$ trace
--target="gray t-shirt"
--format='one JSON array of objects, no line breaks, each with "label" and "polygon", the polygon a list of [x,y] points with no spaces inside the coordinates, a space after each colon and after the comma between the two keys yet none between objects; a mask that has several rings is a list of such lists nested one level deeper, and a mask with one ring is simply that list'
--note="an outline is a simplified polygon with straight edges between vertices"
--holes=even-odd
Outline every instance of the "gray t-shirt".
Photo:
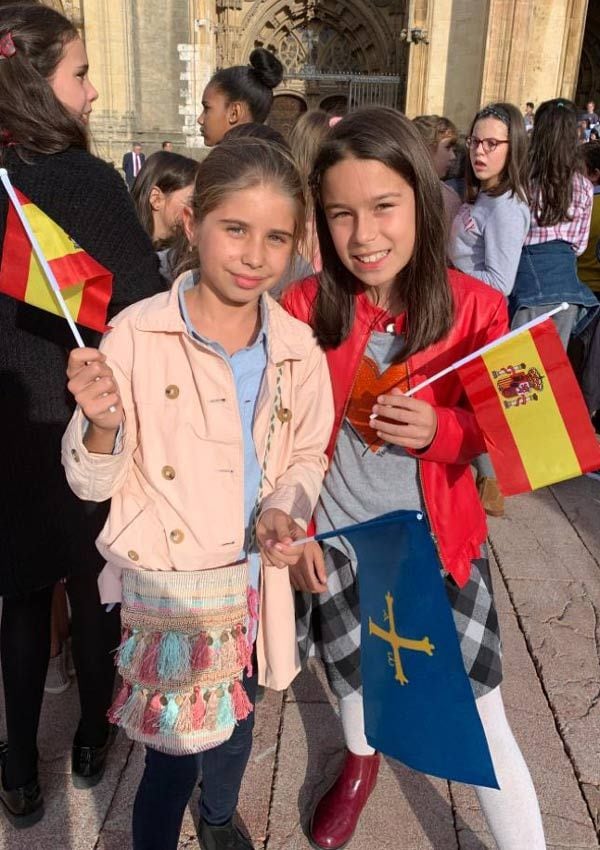
[{"label": "gray t-shirt", "polygon": [[514,285],[524,241],[529,231],[530,221],[530,211],[527,204],[509,191],[495,198],[481,191],[473,204],[463,204],[453,221],[448,250],[450,260],[456,268],[485,282],[506,296],[510,295]]},{"label": "gray t-shirt", "polygon": [[[395,510],[421,510],[423,505],[420,491],[417,460],[406,453],[403,448],[388,444],[378,447],[376,451],[369,447],[377,438],[376,431],[372,429],[372,436],[359,433],[346,418],[342,424],[329,470],[325,478],[316,512],[317,527],[320,532],[361,522]],[[393,334],[378,332],[372,332],[364,356],[370,358],[381,374],[387,370],[402,345],[402,338]],[[345,552],[350,551],[339,538],[327,541]]]}]

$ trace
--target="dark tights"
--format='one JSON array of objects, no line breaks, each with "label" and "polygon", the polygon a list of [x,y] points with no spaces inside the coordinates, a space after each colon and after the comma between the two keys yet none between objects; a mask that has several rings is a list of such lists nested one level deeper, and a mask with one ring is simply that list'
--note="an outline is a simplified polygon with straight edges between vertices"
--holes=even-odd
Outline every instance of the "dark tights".
[{"label": "dark tights", "polygon": [[[53,586],[20,597],[4,597],[0,633],[0,655],[5,694],[6,718],[9,745],[4,772],[4,782],[7,789],[24,785],[37,775],[37,734],[50,652],[50,626]],[[77,745],[100,746],[105,743],[109,728],[106,713],[111,701],[115,674],[114,659],[111,653],[119,644],[119,620],[118,607],[108,614],[99,601],[96,574],[91,573],[67,579],[66,588],[71,607],[72,625],[71,629],[73,658],[78,680],[81,716],[75,739]]]}]

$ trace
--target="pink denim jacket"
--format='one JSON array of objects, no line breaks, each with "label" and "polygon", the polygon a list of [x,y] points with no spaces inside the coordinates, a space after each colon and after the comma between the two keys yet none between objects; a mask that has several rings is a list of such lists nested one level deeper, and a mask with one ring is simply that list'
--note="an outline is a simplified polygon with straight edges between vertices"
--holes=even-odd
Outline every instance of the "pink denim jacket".
[{"label": "pink denim jacket", "polygon": [[[170,291],[135,304],[119,314],[101,345],[118,383],[126,415],[121,444],[113,455],[90,454],[82,443],[84,416],[77,409],[63,437],[62,459],[71,488],[80,498],[99,502],[112,497],[110,514],[96,544],[108,563],[99,580],[102,602],[120,601],[120,572],[123,567],[153,570],[201,570],[233,563],[244,544],[243,489],[243,441],[233,376],[227,364],[213,350],[189,337],[179,311],[177,280]],[[264,495],[260,509],[280,508],[305,527],[313,513],[327,464],[325,450],[334,418],[328,366],[308,327],[290,316],[273,300],[267,296],[268,322],[267,366],[255,413],[254,436],[259,461],[263,459],[270,422],[275,423],[264,479]],[[265,566],[262,572],[261,611],[257,646],[260,682],[277,689],[285,688],[300,669],[295,634],[293,593],[287,571]],[[275,383],[279,364],[283,364],[280,405],[273,419]]]}]

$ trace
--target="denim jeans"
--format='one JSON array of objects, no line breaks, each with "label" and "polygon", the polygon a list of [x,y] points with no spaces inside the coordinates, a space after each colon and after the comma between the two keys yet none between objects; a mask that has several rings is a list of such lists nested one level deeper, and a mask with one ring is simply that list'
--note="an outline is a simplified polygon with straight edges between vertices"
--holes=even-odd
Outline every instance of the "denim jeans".
[{"label": "denim jeans", "polygon": [[[237,725],[230,739],[219,746],[201,753],[185,756],[168,755],[147,747],[144,771],[135,800],[133,814],[133,850],[177,850],[182,821],[186,806],[202,772],[201,788],[200,817],[211,825],[223,825],[232,818],[236,808],[242,780],[251,750],[255,711]],[[257,677],[256,671],[253,676],[244,678],[244,686],[253,705],[256,697]]]}]

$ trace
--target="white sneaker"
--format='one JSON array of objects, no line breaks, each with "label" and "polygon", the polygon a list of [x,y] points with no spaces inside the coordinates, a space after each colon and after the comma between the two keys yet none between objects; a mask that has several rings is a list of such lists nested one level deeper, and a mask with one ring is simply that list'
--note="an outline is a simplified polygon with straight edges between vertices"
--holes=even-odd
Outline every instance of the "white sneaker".
[{"label": "white sneaker", "polygon": [[57,656],[50,658],[44,689],[46,693],[57,694],[63,693],[69,688],[71,681],[67,673],[66,664],[66,655],[64,644],[61,651]]}]

